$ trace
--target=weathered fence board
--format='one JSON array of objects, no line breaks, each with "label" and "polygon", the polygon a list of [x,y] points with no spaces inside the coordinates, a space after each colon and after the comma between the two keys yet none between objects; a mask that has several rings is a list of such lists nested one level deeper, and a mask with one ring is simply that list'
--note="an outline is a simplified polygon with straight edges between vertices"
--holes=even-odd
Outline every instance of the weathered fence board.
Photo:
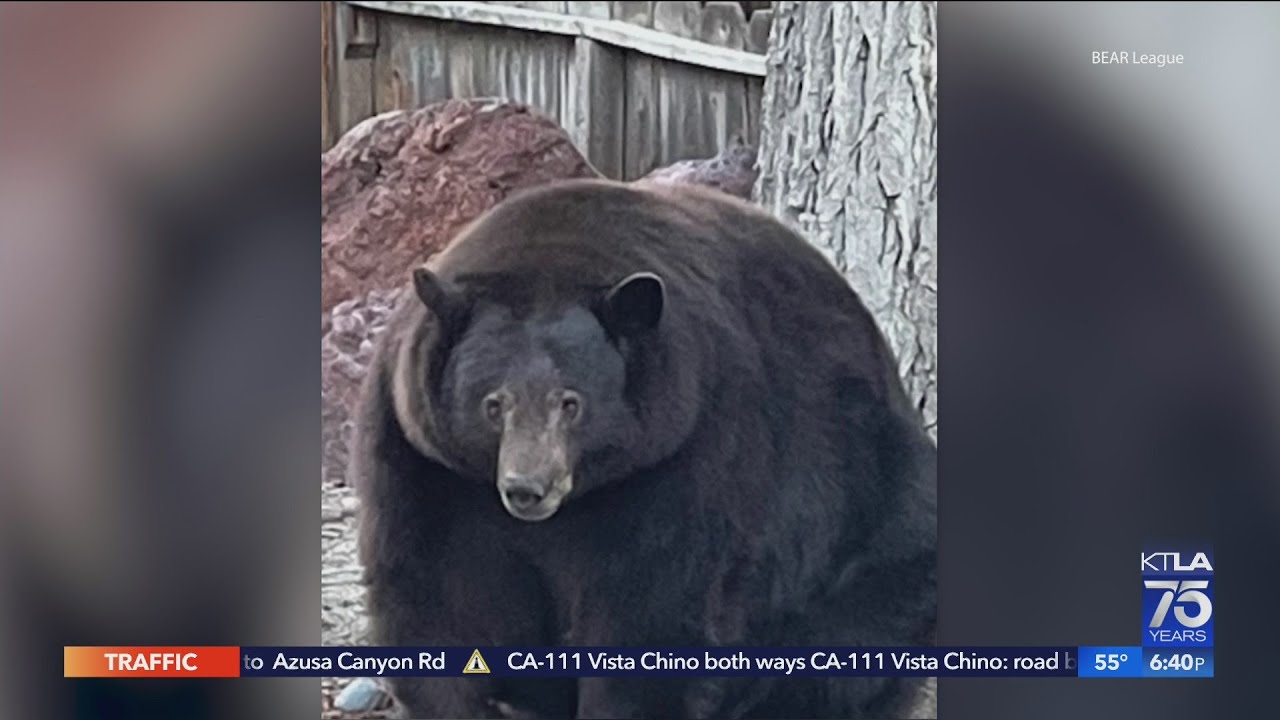
[{"label": "weathered fence board", "polygon": [[746,48],[749,52],[762,53],[767,52],[772,21],[772,10],[758,10],[751,16],[747,32]]},{"label": "weathered fence board", "polygon": [[569,14],[596,18],[607,19],[611,18],[612,3],[607,1],[579,2],[571,1],[567,3],[567,11]]},{"label": "weathered fence board", "polygon": [[580,37],[574,40],[574,54],[569,79],[569,109],[561,123],[570,134],[577,146],[599,171],[607,177],[619,178],[624,176],[625,151],[618,139],[625,135],[626,119],[625,95],[617,90],[625,85],[626,51],[609,47],[592,39]]},{"label": "weathered fence board", "polygon": [[659,60],[644,56],[632,56],[627,61],[625,89],[625,103],[627,118],[622,144],[624,148],[624,179],[633,179],[641,176],[661,164],[660,148],[663,144],[660,136],[662,124],[659,114],[657,68]]},{"label": "weathered fence board", "polygon": [[334,85],[333,73],[335,64],[330,60],[334,51],[333,44],[334,33],[333,28],[336,6],[327,2],[321,4],[321,149],[328,148],[335,138],[335,125],[330,100]]},{"label": "weathered fence board", "polygon": [[612,17],[641,27],[653,28],[653,2],[630,2],[621,1],[613,3]]},{"label": "weathered fence board", "polygon": [[[560,123],[603,175],[631,180],[674,160],[714,155],[733,134],[741,134],[753,143],[757,140],[764,70],[763,55],[743,51],[760,35],[746,18],[740,2],[693,3],[629,2],[507,3],[403,2],[333,2],[331,22],[321,28],[333,36],[322,40],[330,66],[321,72],[326,92],[322,149],[365,117],[395,109],[418,107],[455,97],[504,97],[528,104]],[[680,37],[645,25],[674,27],[677,15],[684,18]]]},{"label": "weathered fence board", "polygon": [[700,32],[702,7],[697,3],[691,2],[662,0],[653,3],[654,29],[674,35],[688,38],[697,39]]},{"label": "weathered fence board", "polygon": [[500,96],[514,98],[529,104],[551,117],[561,119],[568,106],[565,72],[574,55],[574,40],[561,36],[543,37],[523,31],[490,26],[471,27],[451,22],[423,22],[417,18],[392,14],[381,14],[382,39],[374,62],[378,79],[376,109],[379,113],[394,109],[418,107],[452,97]]},{"label": "weathered fence board", "polygon": [[489,4],[502,5],[537,10],[541,11],[562,13],[566,11],[569,3],[565,2],[545,1],[515,1],[513,2],[493,2]]},{"label": "weathered fence board", "polygon": [[354,38],[355,15],[368,11],[343,3],[337,3],[334,24],[333,56],[337,59],[333,75],[336,93],[332,116],[339,136],[361,120],[373,114],[373,58],[349,53],[348,48]]}]

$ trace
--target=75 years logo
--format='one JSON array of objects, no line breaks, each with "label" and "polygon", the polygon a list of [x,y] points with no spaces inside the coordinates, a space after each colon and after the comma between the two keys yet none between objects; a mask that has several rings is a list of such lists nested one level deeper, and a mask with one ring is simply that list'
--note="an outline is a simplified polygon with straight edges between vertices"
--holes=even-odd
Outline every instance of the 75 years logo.
[{"label": "75 years logo", "polygon": [[1213,568],[1211,551],[1160,551],[1142,552],[1143,606],[1143,647],[1213,647]]}]

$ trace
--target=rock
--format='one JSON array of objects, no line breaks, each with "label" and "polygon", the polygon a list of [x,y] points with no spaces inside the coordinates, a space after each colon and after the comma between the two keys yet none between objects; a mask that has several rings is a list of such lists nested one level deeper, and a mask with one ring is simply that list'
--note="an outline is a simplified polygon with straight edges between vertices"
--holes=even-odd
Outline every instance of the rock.
[{"label": "rock", "polygon": [[515,191],[561,179],[599,176],[559,125],[524,105],[494,99],[447,100],[418,110],[393,111],[367,119],[354,127],[321,157],[322,285],[322,313],[343,301],[403,285],[410,269],[440,250],[463,226]]},{"label": "rock", "polygon": [[355,433],[352,418],[361,383],[372,361],[375,341],[382,331],[402,292],[397,288],[389,290],[373,290],[360,297],[342,301],[324,316],[327,320],[321,342],[322,381],[321,386],[322,416],[322,482],[335,485],[344,485],[349,445]]},{"label": "rock", "polygon": [[391,704],[391,697],[379,683],[372,679],[366,678],[357,678],[347,685],[337,696],[334,701],[334,708],[342,712],[353,713],[361,713],[384,708]]},{"label": "rock", "polygon": [[749,200],[758,174],[756,165],[757,149],[747,144],[741,135],[736,135],[714,158],[678,161],[669,166],[657,169],[634,182],[638,184],[652,183],[659,184],[689,184],[709,186],[738,197]]}]

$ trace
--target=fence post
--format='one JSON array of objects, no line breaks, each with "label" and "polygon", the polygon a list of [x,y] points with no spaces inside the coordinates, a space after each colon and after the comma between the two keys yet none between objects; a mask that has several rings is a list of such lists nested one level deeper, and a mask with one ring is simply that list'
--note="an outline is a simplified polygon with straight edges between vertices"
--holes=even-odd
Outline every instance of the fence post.
[{"label": "fence post", "polygon": [[377,14],[361,8],[356,8],[344,2],[337,2],[335,6],[334,28],[333,37],[335,70],[333,76],[333,85],[339,94],[331,119],[336,126],[335,140],[360,121],[374,114],[373,85],[373,50],[376,46],[377,30]]},{"label": "fence post", "polygon": [[623,175],[624,99],[623,87],[625,80],[623,52],[585,37],[579,37],[574,40],[573,60],[570,69],[567,116],[564,124],[573,141],[600,173],[610,178],[621,179]]}]

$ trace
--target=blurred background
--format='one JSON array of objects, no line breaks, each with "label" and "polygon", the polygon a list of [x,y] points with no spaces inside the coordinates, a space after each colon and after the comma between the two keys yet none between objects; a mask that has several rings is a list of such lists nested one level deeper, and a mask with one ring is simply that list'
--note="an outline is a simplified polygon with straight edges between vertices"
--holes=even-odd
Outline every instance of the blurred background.
[{"label": "blurred background", "polygon": [[320,288],[316,273],[315,34],[321,15],[316,4],[108,3],[6,3],[0,7],[0,461],[0,717],[133,718],[315,717],[318,682],[247,683],[62,680],[61,645],[316,644],[319,418],[315,310]]},{"label": "blurred background", "polygon": [[[1187,717],[1274,713],[1270,673],[1280,635],[1268,617],[1278,585],[1273,574],[1280,530],[1276,365],[1280,216],[1274,200],[1280,151],[1271,121],[1280,109],[1280,7],[1262,3],[944,3],[940,15],[940,225],[943,322],[939,326],[940,364],[947,368],[941,416],[954,415],[940,463],[940,643],[1136,642],[1140,628],[1139,554],[1144,544],[1212,545],[1218,564],[1216,678],[1207,682],[941,681],[939,717]],[[1094,51],[1184,55],[1181,65],[1094,65]]]}]

